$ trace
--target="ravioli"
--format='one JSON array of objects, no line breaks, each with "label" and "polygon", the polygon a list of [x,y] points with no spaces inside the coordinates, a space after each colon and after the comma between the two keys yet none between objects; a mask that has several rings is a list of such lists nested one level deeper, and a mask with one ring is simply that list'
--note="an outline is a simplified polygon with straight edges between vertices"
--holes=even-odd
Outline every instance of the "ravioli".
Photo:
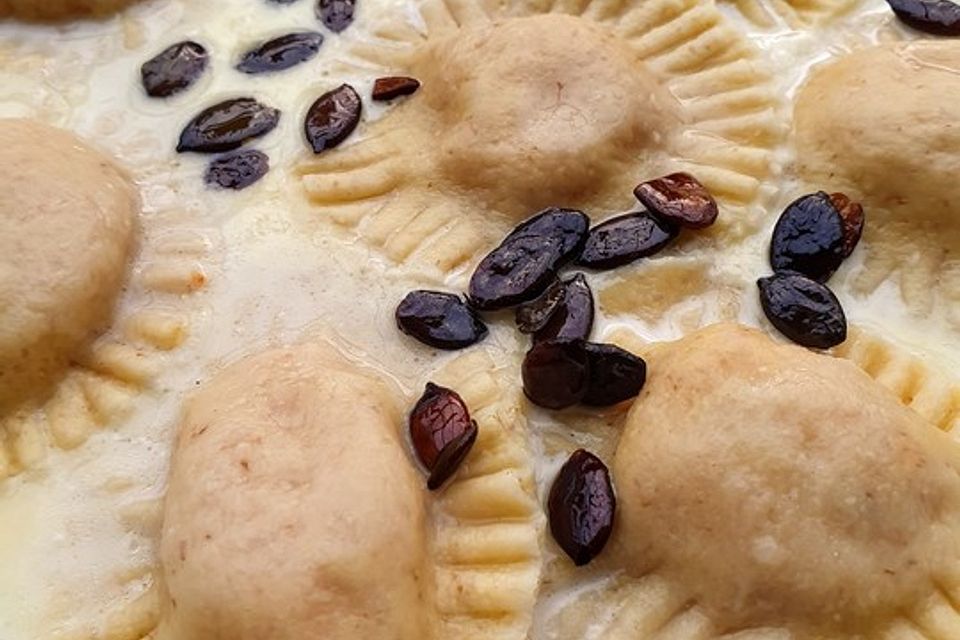
[{"label": "ravioli", "polygon": [[79,18],[104,17],[117,12],[138,0],[0,0],[0,18],[11,17],[28,20],[55,21],[74,19]]},{"label": "ravioli", "polygon": [[960,324],[960,184],[956,179],[960,163],[954,150],[960,145],[960,130],[954,125],[960,116],[960,43],[944,40],[881,45],[850,53],[815,70],[798,95],[795,110],[795,134],[798,172],[805,181],[819,189],[846,191],[863,201],[870,218],[865,235],[867,256],[864,268],[854,284],[862,292],[870,292],[892,275],[898,279],[904,300],[919,314],[927,314],[939,300],[942,309]]},{"label": "ravioli", "polygon": [[772,117],[778,101],[755,49],[729,24],[712,3],[656,1],[637,8],[604,3],[561,3],[549,8],[524,2],[501,6],[470,0],[455,0],[449,3],[427,1],[420,8],[427,32],[425,37],[400,18],[376,26],[377,39],[354,46],[356,63],[384,74],[416,76],[423,87],[366,129],[357,141],[303,163],[299,169],[314,215],[352,229],[397,262],[420,261],[446,272],[464,264],[521,220],[548,205],[579,207],[598,217],[632,207],[632,189],[641,180],[677,170],[693,172],[720,200],[726,213],[715,233],[728,238],[742,236],[760,220],[761,183],[772,171],[772,151],[782,130]]}]

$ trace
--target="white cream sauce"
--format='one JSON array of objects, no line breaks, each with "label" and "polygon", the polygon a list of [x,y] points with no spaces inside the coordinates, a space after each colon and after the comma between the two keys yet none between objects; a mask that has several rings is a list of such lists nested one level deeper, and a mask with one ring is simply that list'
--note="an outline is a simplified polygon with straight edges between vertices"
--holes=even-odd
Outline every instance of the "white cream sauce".
[{"label": "white cream sauce", "polygon": [[[362,38],[372,12],[405,5],[406,0],[363,0],[358,21],[340,36],[320,28],[309,0],[282,7],[262,0],[160,0],[134,7],[123,18],[58,27],[0,23],[0,116],[33,116],[73,130],[108,149],[133,170],[143,190],[146,215],[176,207],[190,211],[201,227],[214,229],[219,239],[205,268],[211,282],[200,298],[204,310],[193,324],[190,342],[175,355],[152,394],[142,396],[138,412],[119,429],[100,433],[77,451],[52,454],[43,464],[0,485],[0,640],[33,640],[61,637],[96,637],[99,623],[145,588],[153,561],[153,531],[131,526],[126,512],[162,496],[168,453],[178,410],[186,393],[228,361],[266,346],[290,342],[314,331],[330,332],[374,358],[411,395],[443,358],[399,335],[392,320],[394,305],[410,288],[438,285],[430,275],[396,269],[371,250],[324,227],[305,228],[309,213],[289,168],[307,153],[301,130],[302,117],[313,98],[347,80],[367,96],[374,76],[337,69],[347,41]],[[173,153],[181,127],[197,112],[221,99],[249,94],[283,111],[279,128],[251,146],[269,153],[273,169],[261,183],[241,193],[211,192],[202,186],[206,157]],[[818,31],[760,30],[729,11],[771,59],[784,94],[792,95],[812,64],[866,41],[906,35],[880,0],[871,0],[865,9]],[[859,262],[855,257],[831,280],[853,323],[875,327],[933,362],[955,370],[960,361],[956,335],[939,316],[918,318],[907,313],[892,283],[866,299],[853,296],[845,284]],[[211,67],[198,86],[169,101],[147,100],[137,80],[140,64],[173,42],[190,38],[203,43],[211,53]],[[316,59],[279,74],[250,77],[231,69],[239,54],[260,40],[307,27],[324,31],[325,41]],[[716,270],[743,287],[742,321],[763,325],[754,281],[766,272],[767,229],[754,238],[715,257]],[[651,341],[681,336],[680,309],[653,326],[630,318],[600,319],[596,335],[625,324]],[[489,341],[518,363],[523,344],[507,322],[493,322]],[[790,157],[784,152],[782,188],[769,205],[774,213],[800,193],[790,174]],[[543,453],[537,475],[545,487],[561,461]],[[535,433],[560,429],[545,412],[533,412]],[[467,273],[450,275],[446,287],[464,288]],[[559,604],[555,598],[544,601],[537,615],[542,619]],[[612,276],[590,276],[596,290]],[[366,102],[370,118],[384,109]]]}]

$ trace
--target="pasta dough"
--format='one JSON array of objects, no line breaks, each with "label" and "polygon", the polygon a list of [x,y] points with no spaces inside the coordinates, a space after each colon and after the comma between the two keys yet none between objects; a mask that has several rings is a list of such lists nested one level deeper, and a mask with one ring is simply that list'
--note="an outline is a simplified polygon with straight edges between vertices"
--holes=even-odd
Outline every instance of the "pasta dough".
[{"label": "pasta dough", "polygon": [[4,302],[0,314],[0,408],[22,400],[24,395],[43,387],[68,364],[72,355],[106,326],[127,273],[127,263],[135,245],[139,197],[129,178],[109,159],[69,133],[32,120],[0,119],[0,161],[4,167],[0,192],[0,297]]},{"label": "pasta dough", "polygon": [[51,21],[95,17],[104,17],[121,10],[138,0],[0,0],[0,18],[11,17],[29,20]]},{"label": "pasta dough", "polygon": [[398,432],[401,419],[394,394],[377,380],[323,344],[305,344],[260,354],[229,367],[209,383],[188,404],[173,459],[161,543],[164,582],[169,595],[158,635],[161,640],[272,640],[316,637],[321,630],[324,639],[389,638],[423,638],[428,632],[432,596],[425,558],[426,538],[423,482],[404,452]]},{"label": "pasta dough", "polygon": [[635,576],[654,571],[676,583],[709,612],[720,631],[776,624],[803,631],[801,638],[815,625],[864,633],[934,592],[934,584],[957,570],[960,517],[960,453],[958,445],[904,406],[850,363],[789,346],[774,345],[762,333],[733,325],[717,325],[650,353],[651,370],[656,372],[629,414],[613,467],[620,506],[614,540],[617,556]]}]

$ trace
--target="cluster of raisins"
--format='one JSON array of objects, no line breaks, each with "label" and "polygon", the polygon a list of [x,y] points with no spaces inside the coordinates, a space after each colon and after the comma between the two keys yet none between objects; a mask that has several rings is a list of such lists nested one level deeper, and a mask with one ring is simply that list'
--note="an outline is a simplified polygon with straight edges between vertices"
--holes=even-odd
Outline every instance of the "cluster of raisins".
[{"label": "cluster of raisins", "polygon": [[780,332],[795,343],[808,347],[826,349],[842,343],[846,338],[847,326],[844,312],[839,301],[825,283],[857,246],[863,230],[864,214],[862,207],[841,193],[816,192],[797,199],[784,210],[774,228],[769,257],[775,275],[758,279],[761,306],[766,316]]}]

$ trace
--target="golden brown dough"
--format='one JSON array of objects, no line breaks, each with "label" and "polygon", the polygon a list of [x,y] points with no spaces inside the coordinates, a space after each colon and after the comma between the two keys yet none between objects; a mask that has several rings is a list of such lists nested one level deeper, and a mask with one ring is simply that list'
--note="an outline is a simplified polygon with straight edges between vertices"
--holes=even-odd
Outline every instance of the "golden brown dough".
[{"label": "golden brown dough", "polygon": [[134,248],[140,197],[128,176],[109,159],[70,133],[33,120],[0,119],[0,163],[4,167],[0,191],[0,327],[0,408],[45,385],[50,377],[66,367],[77,349],[105,327],[113,310],[113,304],[127,274],[127,262]]},{"label": "golden brown dough", "polygon": [[614,540],[616,556],[635,577],[653,571],[671,580],[708,611],[718,631],[772,625],[801,631],[796,637],[813,637],[808,630],[819,625],[862,633],[881,625],[935,591],[935,582],[957,569],[960,522],[960,487],[958,445],[904,406],[852,364],[791,346],[777,345],[757,331],[733,325],[717,325],[650,353],[651,379],[631,411],[613,465],[620,506]]},{"label": "golden brown dough", "polygon": [[48,21],[56,21],[83,18],[102,18],[119,11],[139,0],[0,0],[0,18],[12,17],[25,20]]},{"label": "golden brown dough", "polygon": [[208,383],[188,404],[173,459],[161,544],[164,581],[169,594],[158,638],[166,640],[299,640],[322,637],[326,640],[387,639],[421,639],[429,633],[430,575],[426,575],[423,483],[405,453],[398,432],[401,419],[393,392],[325,344],[305,344],[257,355],[230,366]]}]

